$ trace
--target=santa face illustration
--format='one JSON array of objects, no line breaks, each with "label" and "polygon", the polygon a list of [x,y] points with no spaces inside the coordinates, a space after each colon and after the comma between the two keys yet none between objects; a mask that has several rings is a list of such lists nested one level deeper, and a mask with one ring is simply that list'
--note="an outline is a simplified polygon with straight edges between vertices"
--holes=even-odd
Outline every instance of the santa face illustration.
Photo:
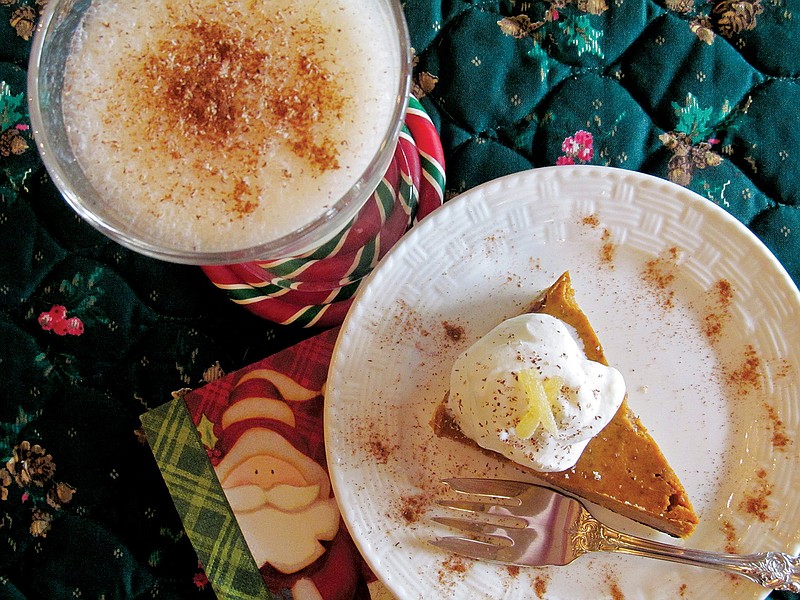
[{"label": "santa face illustration", "polygon": [[[248,372],[237,383],[231,395],[231,406],[222,414],[222,440],[229,436],[230,447],[215,468],[217,475],[255,561],[262,571],[276,572],[269,579],[291,590],[294,598],[325,598],[321,590],[328,588],[324,565],[308,569],[328,553],[326,562],[334,562],[328,575],[335,571],[338,581],[344,584],[342,569],[351,571],[354,586],[357,568],[350,539],[340,534],[340,514],[331,490],[328,474],[322,466],[298,449],[295,413],[289,403],[303,404],[321,400],[321,391],[306,389],[282,373],[266,369]],[[343,552],[342,537],[348,547]]]}]

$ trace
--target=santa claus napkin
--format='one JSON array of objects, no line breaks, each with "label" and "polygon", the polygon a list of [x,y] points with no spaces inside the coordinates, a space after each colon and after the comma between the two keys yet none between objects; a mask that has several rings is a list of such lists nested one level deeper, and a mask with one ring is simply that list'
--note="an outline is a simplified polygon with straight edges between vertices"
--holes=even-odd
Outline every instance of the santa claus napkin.
[{"label": "santa claus napkin", "polygon": [[331,488],[326,466],[323,429],[323,391],[330,359],[338,330],[324,332],[293,347],[178,398],[142,416],[147,437],[185,527],[217,595],[225,599],[278,598],[322,598],[326,600],[368,599],[374,578],[361,559],[342,521]]}]

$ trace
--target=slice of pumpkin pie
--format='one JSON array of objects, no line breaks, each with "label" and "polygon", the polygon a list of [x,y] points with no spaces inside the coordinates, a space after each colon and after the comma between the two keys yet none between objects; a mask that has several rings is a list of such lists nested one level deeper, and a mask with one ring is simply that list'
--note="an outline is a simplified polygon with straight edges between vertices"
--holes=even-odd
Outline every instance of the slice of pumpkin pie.
[{"label": "slice of pumpkin pie", "polygon": [[685,489],[650,434],[628,406],[623,378],[616,369],[609,367],[597,335],[575,299],[569,273],[565,273],[536,299],[527,313],[503,322],[463,353],[453,366],[449,393],[434,415],[432,425],[437,435],[476,446],[531,473],[544,482],[675,537],[687,537],[699,523]]}]

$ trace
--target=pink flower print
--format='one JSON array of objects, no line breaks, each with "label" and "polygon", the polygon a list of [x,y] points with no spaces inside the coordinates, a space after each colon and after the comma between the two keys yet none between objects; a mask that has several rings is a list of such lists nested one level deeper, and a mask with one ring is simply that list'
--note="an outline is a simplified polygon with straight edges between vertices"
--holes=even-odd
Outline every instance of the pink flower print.
[{"label": "pink flower print", "polygon": [[586,163],[591,161],[594,153],[593,144],[593,135],[589,132],[582,130],[578,130],[573,136],[569,136],[562,141],[562,149],[563,155],[556,160],[556,165],[567,165],[576,164],[576,160],[581,163]]},{"label": "pink flower print", "polygon": [[593,148],[589,147],[581,147],[577,152],[577,158],[582,162],[587,162],[591,160],[593,156]]},{"label": "pink flower print", "polygon": [[83,334],[84,330],[84,325],[81,319],[75,316],[68,317],[66,307],[59,305],[53,305],[49,311],[43,312],[38,316],[38,322],[42,329],[46,331],[52,331],[58,336],[73,335],[77,336]]},{"label": "pink flower print", "polygon": [[568,155],[574,155],[578,148],[577,143],[574,136],[568,136],[562,143],[562,152]]},{"label": "pink flower print", "polygon": [[593,137],[591,133],[583,130],[580,130],[575,133],[574,139],[580,148],[585,146],[592,147],[593,143]]}]

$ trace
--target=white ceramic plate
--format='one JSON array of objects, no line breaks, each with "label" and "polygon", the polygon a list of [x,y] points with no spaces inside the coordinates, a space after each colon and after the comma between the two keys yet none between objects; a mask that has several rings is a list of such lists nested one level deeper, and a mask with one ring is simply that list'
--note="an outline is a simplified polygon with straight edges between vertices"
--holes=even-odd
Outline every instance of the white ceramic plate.
[{"label": "white ceramic plate", "polygon": [[[428,422],[447,389],[451,364],[460,352],[501,320],[522,312],[534,296],[569,269],[578,299],[598,333],[610,362],[626,375],[630,406],[640,415],[689,492],[702,523],[685,544],[702,549],[743,552],[774,550],[797,552],[800,535],[800,388],[800,294],[772,254],[745,228],[717,206],[677,185],[635,172],[593,167],[555,167],[514,174],[480,186],[447,203],[411,231],[378,267],[358,297],[343,326],[329,374],[325,413],[327,455],[333,485],[349,530],[375,573],[399,599],[506,598],[598,599],[755,598],[767,595],[759,586],[710,571],[634,557],[594,553],[561,568],[514,569],[457,558],[429,546],[425,541],[449,532],[429,519],[444,510],[432,504],[445,493],[439,479],[450,476],[525,477],[515,469],[432,433]],[[599,509],[595,514],[623,531],[667,541],[672,539]]]}]

